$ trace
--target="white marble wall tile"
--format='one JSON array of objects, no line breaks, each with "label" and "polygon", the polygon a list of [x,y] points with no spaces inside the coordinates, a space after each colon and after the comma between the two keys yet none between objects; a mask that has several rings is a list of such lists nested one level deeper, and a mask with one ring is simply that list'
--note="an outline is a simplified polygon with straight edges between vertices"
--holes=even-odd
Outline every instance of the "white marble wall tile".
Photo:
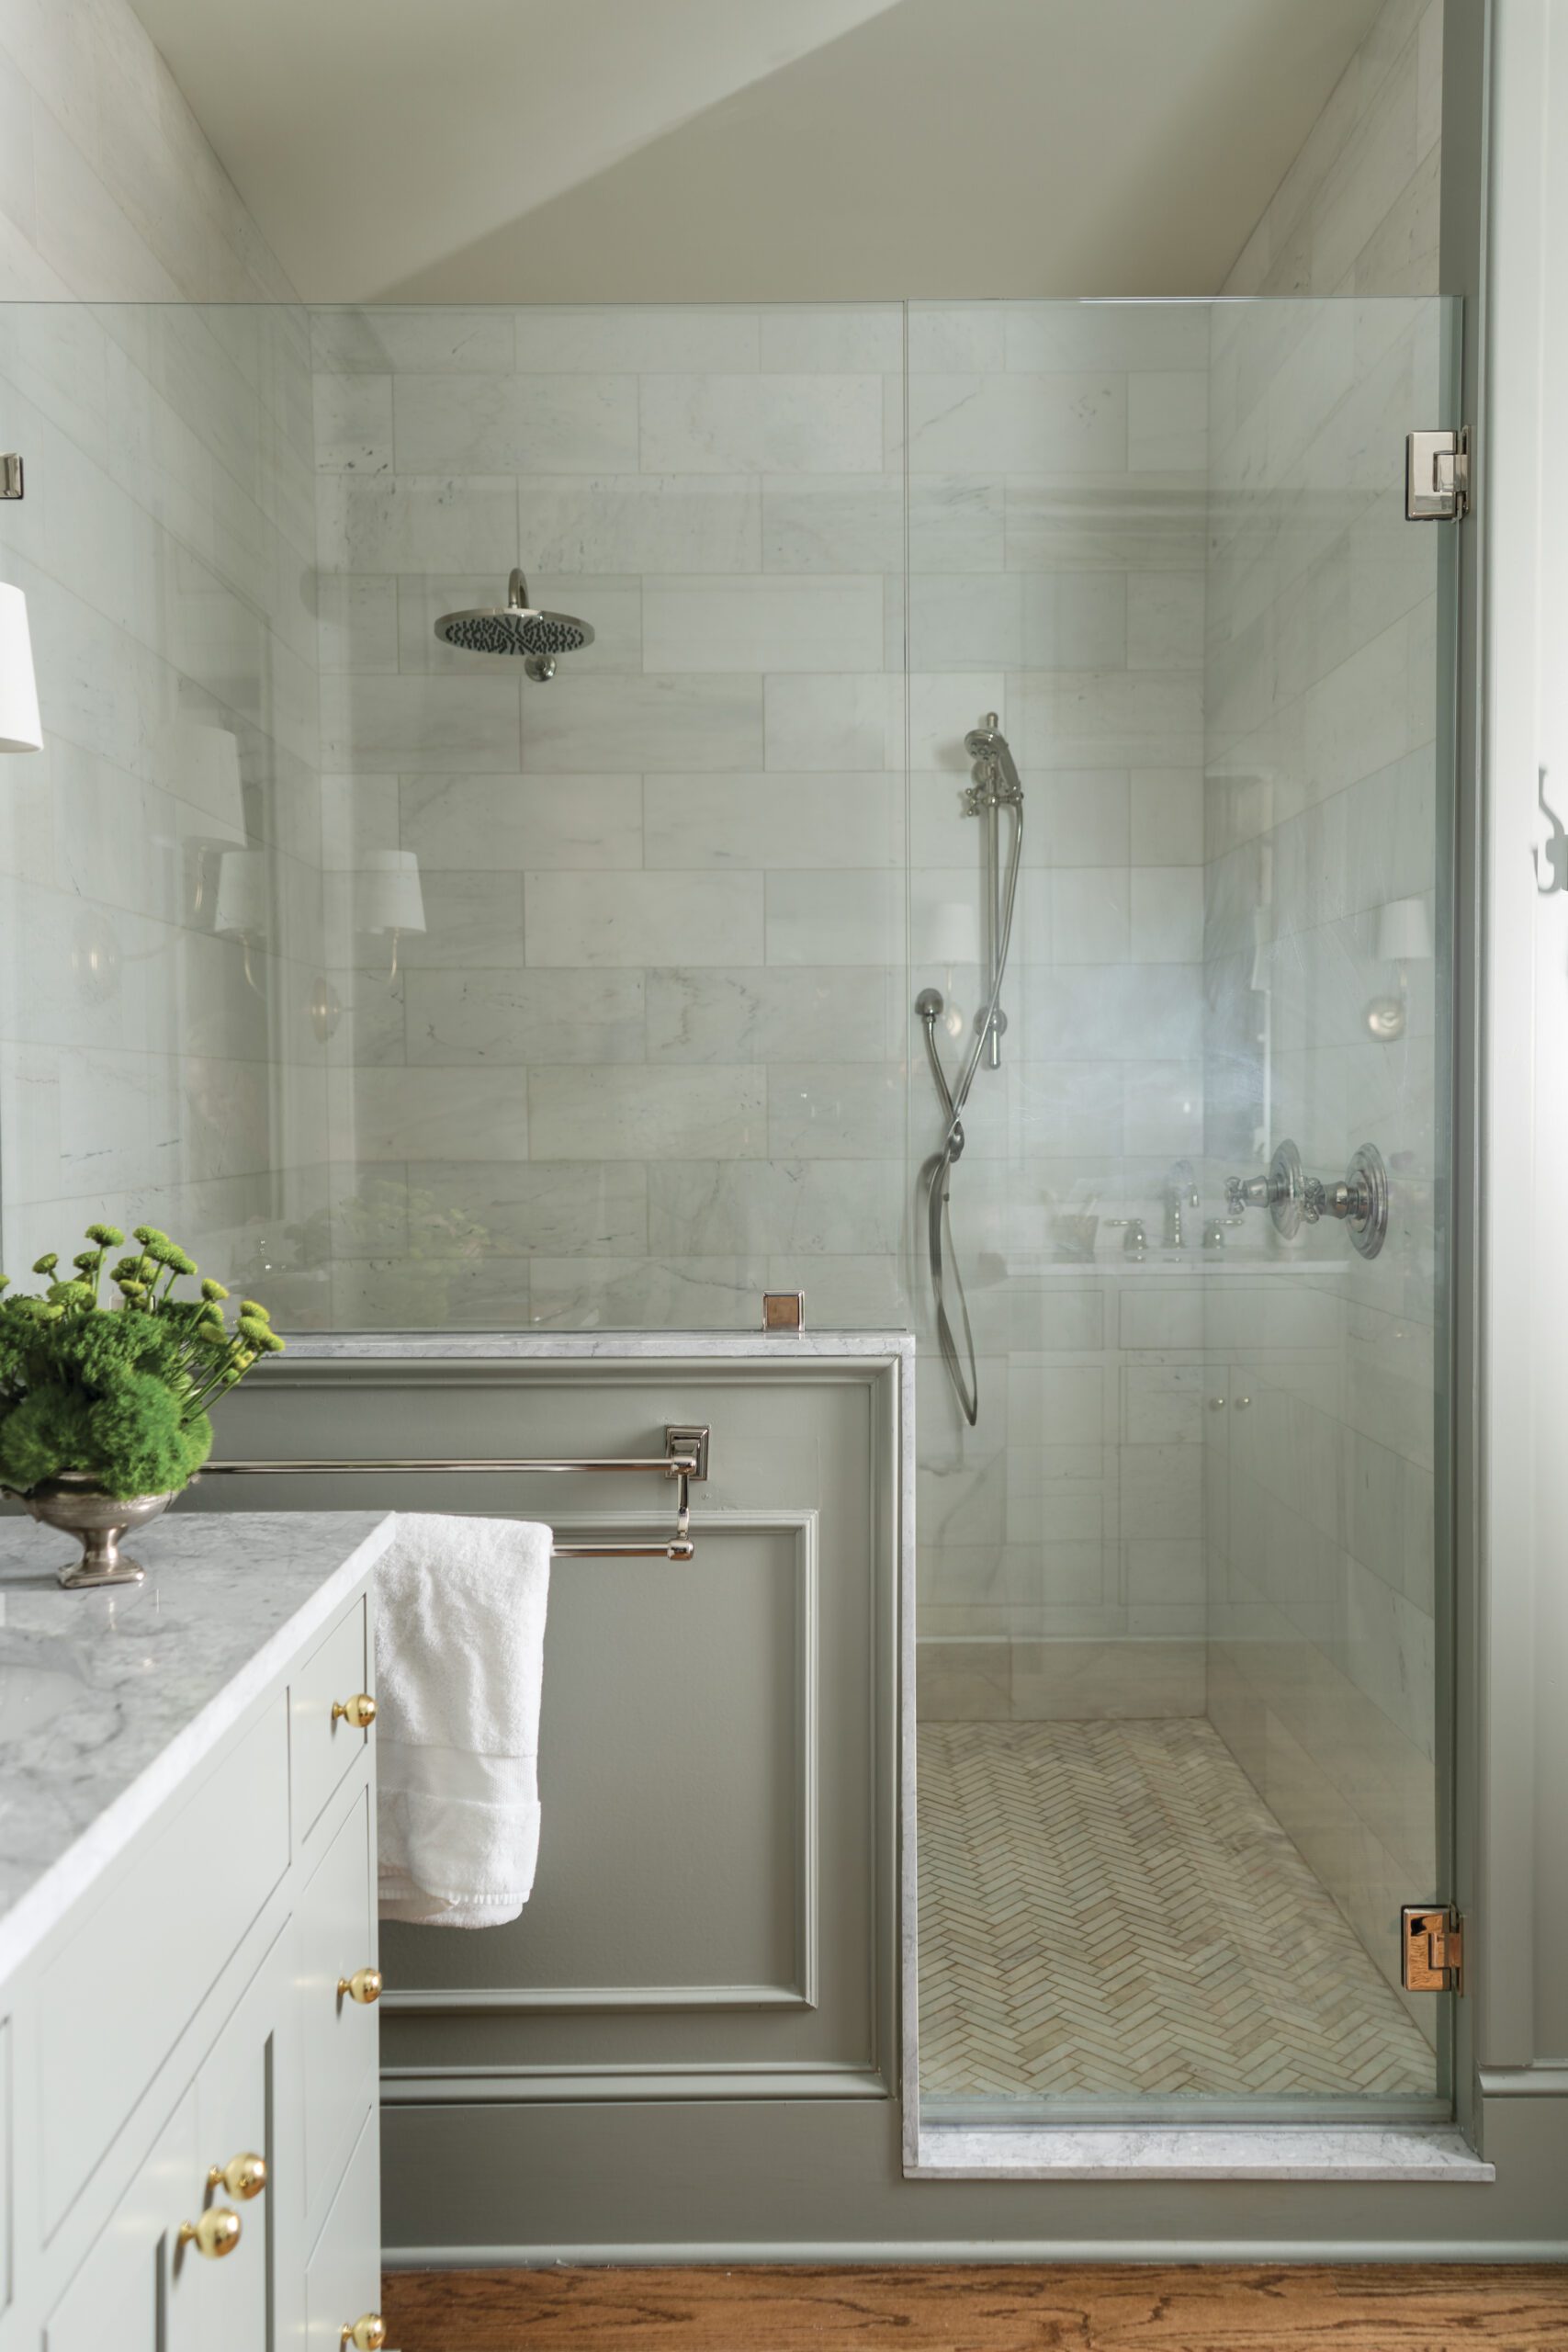
[{"label": "white marble wall tile", "polygon": [[525,877],[525,927],[529,965],[644,967],[669,961],[673,953],[694,964],[734,965],[760,960],[763,933],[763,890],[760,874],[534,873]]},{"label": "white marble wall tile", "polygon": [[1112,373],[1073,372],[1041,376],[934,374],[915,371],[908,384],[910,472],[1064,473],[1117,469],[1126,460],[1128,424],[1127,379]]},{"label": "white marble wall tile", "polygon": [[[900,473],[854,475],[764,475],[761,481],[762,565],[770,573],[897,573],[903,570],[906,540],[905,481]],[[978,499],[954,502],[949,523],[955,547],[986,542],[986,526]]]},{"label": "white marble wall tile", "polygon": [[1100,765],[1125,768],[1156,763],[1193,767],[1201,763],[1203,740],[1201,681],[1198,673],[1109,671],[1063,673],[1024,672],[1010,681],[1011,722],[1024,763],[1080,768]]},{"label": "white marble wall tile", "polygon": [[429,306],[399,307],[378,304],[367,307],[313,307],[310,312],[312,366],[318,373],[339,371],[397,373],[475,370],[487,373],[505,371],[515,363],[513,315],[502,310]]},{"label": "white marble wall tile", "polygon": [[1030,571],[1201,569],[1204,561],[1208,515],[1208,485],[1201,473],[1176,470],[1156,475],[1144,469],[1135,477],[1120,470],[1072,475],[1048,456],[1032,475],[1010,479],[1005,491],[1008,565]]},{"label": "white marble wall tile", "polygon": [[616,304],[570,307],[530,306],[515,313],[515,366],[525,374],[574,373],[730,373],[756,368],[760,360],[760,322],[758,311],[736,305],[642,307]]},{"label": "white marble wall tile", "polygon": [[845,303],[824,306],[767,305],[761,316],[761,366],[773,374],[901,374],[903,369],[903,306],[894,303],[873,305]]},{"label": "white marble wall tile", "polygon": [[532,1323],[545,1329],[673,1330],[729,1331],[754,1329],[760,1321],[761,1295],[770,1280],[762,1261],[706,1256],[678,1261],[602,1259],[578,1254],[559,1259],[536,1257],[528,1261]]},{"label": "white marble wall tile", "polygon": [[765,767],[788,773],[897,769],[902,763],[902,682],[879,674],[857,676],[795,676],[784,674],[763,680]]},{"label": "white marble wall tile", "polygon": [[1202,865],[1204,858],[1204,777],[1200,770],[1151,768],[1134,771],[1131,777],[1131,860],[1135,866]]},{"label": "white marble wall tile", "polygon": [[397,469],[402,474],[597,474],[638,469],[637,379],[622,374],[547,375],[447,373],[434,376],[399,374],[393,380],[394,434]]},{"label": "white marble wall tile", "polygon": [[395,674],[399,666],[397,581],[395,577],[321,572],[316,578],[319,662],[322,671]]},{"label": "white marble wall tile", "polygon": [[1131,952],[1134,961],[1157,963],[1199,962],[1203,948],[1203,883],[1201,870],[1194,866],[1134,866],[1131,870]]},{"label": "white marble wall tile", "polygon": [[648,376],[640,382],[641,465],[651,473],[716,473],[878,472],[884,468],[882,379],[878,374],[691,375]]},{"label": "white marble wall tile", "polygon": [[393,463],[391,378],[386,376],[320,374],[314,379],[315,442],[316,464],[321,470],[372,474],[391,472]]},{"label": "white marble wall tile", "polygon": [[1084,867],[1065,868],[1050,874],[1051,933],[1055,958],[1066,965],[1113,964],[1127,961],[1131,949],[1131,875],[1126,867]]},{"label": "white marble wall tile", "polygon": [[807,1159],[660,1161],[649,1167],[649,1247],[655,1255],[795,1253],[815,1258],[831,1254],[895,1255],[900,1247],[906,1201],[902,1159],[841,1161],[818,1158]]},{"label": "white marble wall tile", "polygon": [[[1202,1152],[1204,1133],[1204,1073],[1199,1062],[1127,1062],[1122,1065],[1123,1097],[1123,1148],[1126,1153],[1161,1158],[1191,1157]],[[1201,1207],[1187,1212],[1188,1238],[1195,1243],[1204,1210]]]},{"label": "white marble wall tile", "polygon": [[1122,1072],[1116,1066],[1087,1060],[1032,1061],[1016,1065],[1014,1077],[1018,1103],[1018,1148],[1031,1160],[1037,1155],[1084,1157],[1102,1161],[1122,1154],[1123,1124]]},{"label": "white marble wall tile", "polygon": [[902,1132],[905,1111],[905,1077],[901,1065],[818,1065],[771,1064],[767,1075],[768,1113],[767,1148],[771,1159],[885,1160],[891,1138]]},{"label": "white marble wall tile", "polygon": [[904,1042],[908,1023],[901,964],[895,967],[828,966],[713,969],[684,967],[649,969],[647,975],[647,1052],[649,1061],[771,1063],[802,1052],[816,1061],[881,1061],[894,1058]]},{"label": "white marble wall tile", "polygon": [[336,770],[463,772],[482,770],[516,772],[521,763],[520,681],[511,675],[446,678],[327,673],[321,681],[322,763]]},{"label": "white marble wall tile", "polygon": [[649,671],[861,673],[878,667],[883,658],[883,582],[881,577],[788,577],[772,572],[751,580],[699,576],[651,577],[644,582],[644,662]]},{"label": "white marble wall tile", "polygon": [[659,675],[637,679],[608,675],[578,679],[560,674],[544,691],[529,694],[524,722],[524,767],[541,774],[753,771],[762,767],[762,681],[757,677]]},{"label": "white marble wall tile", "polygon": [[[400,962],[405,970],[433,967],[466,969],[513,968],[525,964],[523,880],[517,872],[479,870],[468,873],[434,871],[421,876],[426,926],[424,933],[404,933],[400,942]],[[386,942],[369,943],[362,935],[355,944],[361,962],[380,967],[386,961]]]},{"label": "white marble wall tile", "polygon": [[1209,358],[1210,305],[1205,302],[1079,302],[1058,300],[1037,302],[1011,301],[997,307],[1004,325],[1006,366],[1013,373],[1052,374],[1097,368],[1119,371],[1191,370],[1207,372]]},{"label": "white marble wall tile", "polygon": [[759,1069],[717,1067],[660,1068],[608,1065],[533,1068],[527,1079],[532,1156],[536,1160],[761,1159],[766,1150],[766,1080]]},{"label": "white marble wall tile", "polygon": [[768,775],[729,777],[649,777],[642,787],[648,868],[849,868],[902,867],[903,785],[897,777],[855,774],[840,776]]},{"label": "white marble wall tile", "polygon": [[401,779],[399,842],[417,855],[424,876],[444,870],[564,869],[581,873],[596,869],[639,868],[643,861],[643,788],[640,777],[625,775],[480,774],[476,775],[407,775]]},{"label": "white marble wall tile", "polygon": [[1127,431],[1127,462],[1130,472],[1140,474],[1186,472],[1201,475],[1207,465],[1208,382],[1206,368],[1135,374],[1128,379]]},{"label": "white marble wall tile", "polygon": [[[905,953],[904,881],[898,873],[836,870],[795,872],[774,869],[766,875],[766,962],[775,965],[902,965]],[[714,956],[715,962],[738,962],[741,956]]]},{"label": "white marble wall tile", "polygon": [[579,1162],[505,1160],[477,1162],[444,1160],[409,1162],[407,1175],[412,1237],[423,1255],[438,1258],[450,1251],[467,1254],[478,1246],[489,1256],[502,1249],[544,1257],[559,1257],[577,1251],[595,1256],[638,1256],[649,1247],[647,1170],[637,1162],[596,1160]]},{"label": "white marble wall tile", "polygon": [[418,477],[407,474],[328,475],[317,478],[319,560],[324,571],[376,573],[425,571],[493,572],[502,584],[518,554],[517,499],[511,477]]},{"label": "white marble wall tile", "polygon": [[1130,668],[1201,670],[1203,657],[1204,585],[1201,572],[1162,571],[1132,573],[1127,580],[1127,659]]},{"label": "white marble wall tile", "polygon": [[529,1149],[526,1094],[512,1069],[406,1068],[334,1073],[329,1086],[340,1155],[364,1162],[526,1157]]},{"label": "white marble wall tile", "polygon": [[566,573],[755,572],[762,569],[762,488],[745,474],[553,477],[525,473],[518,479],[519,545],[532,565]]},{"label": "white marble wall tile", "polygon": [[517,1069],[542,1063],[638,1061],[645,1056],[643,974],[639,971],[455,970],[413,970],[405,976],[406,1058],[411,1065],[506,1065]]}]

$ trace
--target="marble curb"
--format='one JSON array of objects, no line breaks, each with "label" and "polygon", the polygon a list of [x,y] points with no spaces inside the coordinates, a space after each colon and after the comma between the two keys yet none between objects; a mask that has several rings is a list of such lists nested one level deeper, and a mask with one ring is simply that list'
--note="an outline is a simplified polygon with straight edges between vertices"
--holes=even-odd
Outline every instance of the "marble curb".
[{"label": "marble curb", "polygon": [[1480,2184],[1495,2180],[1495,2167],[1479,2158],[1456,2130],[1340,2126],[1156,2128],[986,2129],[921,2125],[906,2176],[919,2178],[1277,2180],[1341,2182],[1356,2180]]},{"label": "marble curb", "polygon": [[616,1332],[370,1332],[288,1334],[287,1350],[290,1360],[369,1360],[393,1358],[452,1360],[608,1360],[682,1361],[691,1359],[798,1361],[820,1358],[867,1358],[914,1355],[916,1339],[908,1331],[822,1330],[784,1333],[660,1330]]}]

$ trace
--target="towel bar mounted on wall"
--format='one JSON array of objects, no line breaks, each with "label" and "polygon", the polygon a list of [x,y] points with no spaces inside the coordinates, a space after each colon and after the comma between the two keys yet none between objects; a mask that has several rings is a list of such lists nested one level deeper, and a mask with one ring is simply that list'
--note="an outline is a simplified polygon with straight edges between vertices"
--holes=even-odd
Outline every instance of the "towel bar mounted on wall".
[{"label": "towel bar mounted on wall", "polygon": [[675,1537],[665,1543],[607,1544],[556,1544],[553,1558],[639,1558],[687,1563],[695,1555],[690,1531],[690,1486],[707,1479],[711,1434],[707,1425],[666,1425],[666,1450],[663,1455],[561,1459],[318,1459],[220,1461],[207,1463],[201,1476],[378,1475],[383,1473],[465,1474],[481,1472],[541,1473],[654,1473],[678,1480]]}]

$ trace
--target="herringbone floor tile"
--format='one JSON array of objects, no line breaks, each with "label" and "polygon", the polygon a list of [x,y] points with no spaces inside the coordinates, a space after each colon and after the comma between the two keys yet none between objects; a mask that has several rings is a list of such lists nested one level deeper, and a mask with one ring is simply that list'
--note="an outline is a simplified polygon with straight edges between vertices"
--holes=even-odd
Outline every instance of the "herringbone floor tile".
[{"label": "herringbone floor tile", "polygon": [[1431,2095],[1435,2063],[1427,2043],[1302,1857],[1207,1722],[1183,1720],[1054,1724],[943,1723],[921,1726],[919,1751],[920,2069],[929,2095],[1009,2098]]}]

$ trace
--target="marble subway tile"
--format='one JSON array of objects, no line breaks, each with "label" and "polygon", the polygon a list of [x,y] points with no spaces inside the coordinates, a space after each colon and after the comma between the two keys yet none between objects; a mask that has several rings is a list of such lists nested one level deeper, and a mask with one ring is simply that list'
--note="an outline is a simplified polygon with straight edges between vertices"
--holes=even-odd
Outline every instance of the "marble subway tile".
[{"label": "marble subway tile", "polygon": [[871,868],[901,865],[903,782],[895,776],[859,774],[788,775],[775,773],[744,776],[649,776],[643,787],[646,864],[651,868]]},{"label": "marble subway tile", "polygon": [[649,969],[647,974],[648,1057],[651,1061],[740,1063],[778,1061],[803,1053],[815,1061],[875,1062],[895,1058],[905,1037],[908,1021],[902,967],[818,966],[715,969],[687,967]]},{"label": "marble subway tile", "polygon": [[472,871],[639,868],[643,858],[643,786],[637,776],[480,774],[476,775],[407,775],[400,786],[400,845],[417,854],[423,875],[452,869]]},{"label": "marble subway tile", "polygon": [[692,963],[728,966],[758,960],[763,935],[762,877],[757,874],[562,873],[525,876],[525,893],[527,956],[530,966],[577,967],[608,966],[638,967],[667,963],[675,953]]},{"label": "marble subway tile", "polygon": [[1054,375],[1090,368],[1130,372],[1188,370],[1206,371],[1209,364],[1210,308],[1201,302],[1011,301],[1000,305],[1007,368],[1013,374]]},{"label": "marble subway tile", "polygon": [[905,1114],[905,1077],[901,1066],[835,1064],[818,1066],[774,1063],[767,1070],[768,1155],[773,1159],[885,1160],[903,1128]]},{"label": "marble subway tile", "polygon": [[397,471],[412,475],[599,474],[638,469],[637,379],[625,375],[594,374],[490,375],[465,372],[436,375],[400,374],[392,380]]},{"label": "marble subway tile", "polygon": [[647,1171],[639,1163],[598,1159],[583,1162],[504,1160],[457,1161],[410,1161],[407,1170],[411,1240],[427,1257],[503,1250],[558,1259],[576,1251],[598,1257],[643,1255],[649,1246]]},{"label": "marble subway tile", "polygon": [[882,378],[875,373],[773,375],[672,375],[645,377],[640,383],[641,464],[649,472],[668,474],[881,472],[884,467]]},{"label": "marble subway tile", "polygon": [[405,975],[406,1057],[410,1065],[507,1065],[519,1072],[534,1064],[641,1062],[645,1053],[644,983],[641,971],[415,970]]},{"label": "marble subway tile", "polygon": [[492,572],[502,583],[517,560],[517,503],[514,483],[509,476],[463,479],[379,473],[321,475],[316,483],[319,560],[323,570],[364,574],[433,571]]},{"label": "marble subway tile", "polygon": [[679,1261],[601,1259],[578,1254],[559,1259],[533,1258],[529,1262],[531,1321],[540,1329],[570,1330],[601,1328],[612,1330],[748,1330],[755,1327],[768,1275],[761,1262],[706,1256]]},{"label": "marble subway tile", "polygon": [[902,373],[904,330],[902,306],[895,303],[870,305],[845,303],[821,306],[768,305],[761,312],[761,366],[773,375]]},{"label": "marble subway tile", "polygon": [[972,470],[1008,473],[1091,471],[1122,467],[1127,449],[1127,387],[1123,377],[1078,371],[1049,376],[936,374],[912,371],[908,388],[910,471],[919,473]]},{"label": "marble subway tile", "polygon": [[327,673],[321,681],[322,763],[336,770],[457,772],[518,770],[522,755],[519,681],[513,676],[457,678],[374,676]]},{"label": "marble subway tile", "polygon": [[[902,876],[893,871],[774,871],[766,873],[766,962],[775,965],[846,965],[902,966],[905,958],[905,911]],[[715,962],[738,962],[740,956],[715,956]]]},{"label": "marble subway tile", "polygon": [[395,306],[378,303],[370,306],[312,307],[309,312],[312,367],[318,372],[361,371],[374,374],[473,370],[489,373],[504,372],[515,364],[513,314],[500,309],[468,310],[446,306]]},{"label": "marble subway tile", "polygon": [[761,1159],[766,1148],[766,1082],[762,1071],[749,1068],[602,1066],[534,1067],[527,1075],[532,1155],[535,1159],[629,1159],[659,1162],[672,1159]]},{"label": "marble subway tile", "polygon": [[1200,1715],[1205,1712],[1205,1645],[1201,1641],[1067,1640],[1016,1642],[1013,1645],[1010,1713],[1018,1721],[1088,1721]]},{"label": "marble subway tile", "polygon": [[762,569],[762,490],[751,475],[626,475],[552,477],[525,473],[517,481],[521,544],[534,566],[567,574],[755,573]]},{"label": "marble subway tile", "polygon": [[391,377],[388,376],[322,373],[314,379],[315,460],[318,470],[372,474],[389,474],[393,469]]},{"label": "marble subway tile", "polygon": [[367,1069],[333,1074],[331,1088],[346,1156],[364,1163],[407,1160],[525,1159],[529,1145],[526,1094],[513,1070],[478,1069]]},{"label": "marble subway tile", "polygon": [[902,763],[902,681],[879,674],[857,676],[779,674],[764,679],[765,767],[788,773],[878,771],[898,768]]},{"label": "marble subway tile", "polygon": [[654,1255],[793,1253],[813,1259],[842,1254],[891,1255],[900,1247],[906,1197],[902,1160],[841,1162],[830,1159],[770,1160],[660,1160],[649,1168],[649,1248]]},{"label": "marble subway tile", "polygon": [[795,579],[769,572],[753,579],[695,576],[647,578],[643,592],[645,667],[651,672],[862,673],[880,665],[883,654],[883,583],[880,577],[804,576]]},{"label": "marble subway tile", "polygon": [[1132,772],[1130,859],[1137,866],[1202,866],[1204,859],[1204,777],[1200,770],[1153,768]]},{"label": "marble subway tile", "polygon": [[515,313],[515,365],[523,374],[568,374],[732,373],[759,366],[761,322],[757,310],[727,303],[700,306],[596,304],[568,307],[531,305]]},{"label": "marble subway tile", "polygon": [[1127,465],[1133,474],[1188,472],[1201,476],[1207,468],[1208,379],[1205,369],[1156,370],[1129,376],[1127,386]]},{"label": "marble subway tile", "polygon": [[558,675],[544,693],[529,695],[524,723],[523,766],[528,771],[550,774],[748,772],[762,767],[762,682],[757,677],[659,675],[638,679],[603,674],[580,680]]}]

